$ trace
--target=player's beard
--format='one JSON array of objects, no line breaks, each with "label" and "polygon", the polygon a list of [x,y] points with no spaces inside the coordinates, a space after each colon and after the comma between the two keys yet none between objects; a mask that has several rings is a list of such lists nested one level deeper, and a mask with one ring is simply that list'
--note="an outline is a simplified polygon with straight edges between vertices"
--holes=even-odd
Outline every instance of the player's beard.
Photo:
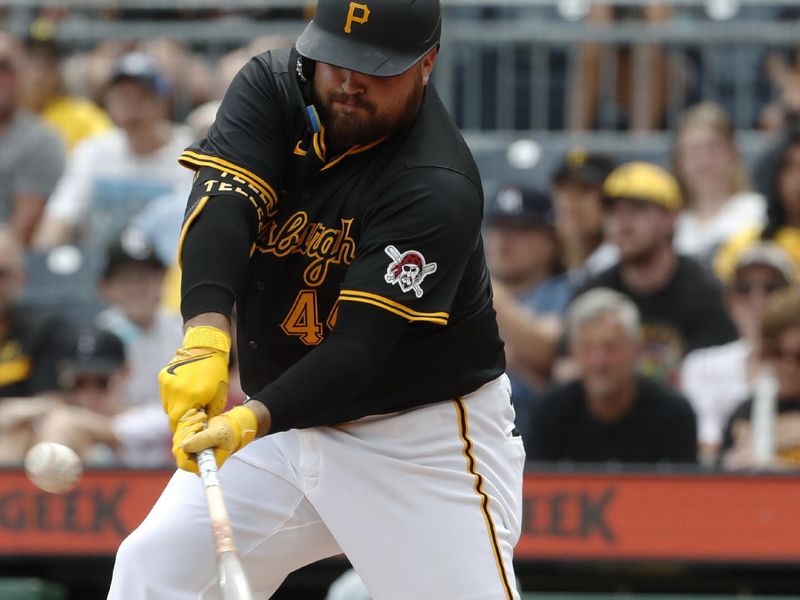
[{"label": "player's beard", "polygon": [[[414,86],[406,100],[400,105],[404,109],[393,117],[388,118],[379,114],[379,107],[357,96],[352,96],[338,92],[332,92],[323,98],[318,98],[317,105],[325,128],[326,142],[329,147],[341,150],[357,145],[366,145],[384,136],[406,127],[414,121],[422,103],[424,88],[421,76],[415,80]],[[355,109],[363,109],[348,113],[344,113],[333,104],[337,102],[351,106]]]}]

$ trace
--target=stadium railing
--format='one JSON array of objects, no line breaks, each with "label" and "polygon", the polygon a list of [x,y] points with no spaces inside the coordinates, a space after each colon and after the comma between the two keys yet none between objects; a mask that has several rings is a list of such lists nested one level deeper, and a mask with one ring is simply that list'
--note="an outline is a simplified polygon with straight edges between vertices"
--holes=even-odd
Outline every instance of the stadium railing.
[{"label": "stadium railing", "polygon": [[[754,129],[761,106],[775,94],[762,68],[765,56],[772,50],[788,53],[800,40],[795,22],[779,19],[798,4],[787,0],[673,0],[665,2],[675,14],[664,23],[646,23],[635,9],[655,4],[653,0],[614,1],[627,10],[623,19],[608,25],[590,24],[583,16],[592,3],[587,0],[442,0],[447,13],[443,33],[443,49],[435,75],[440,93],[461,127],[470,131],[519,130],[559,130],[569,126],[569,98],[583,93],[588,80],[575,75],[578,54],[589,44],[606,48],[600,68],[604,78],[594,126],[600,130],[617,130],[626,119],[615,92],[620,75],[615,54],[630,49],[659,47],[664,52],[668,81],[665,112],[658,125],[670,128],[683,108],[700,98],[720,101],[732,114],[739,129]],[[70,3],[72,13],[58,24],[57,36],[67,47],[84,50],[103,40],[167,37],[185,42],[211,59],[260,35],[294,37],[304,28],[303,10],[314,3],[306,0],[231,0],[224,5],[229,20],[220,22],[209,17],[219,4],[207,0],[80,0]],[[49,3],[32,0],[7,0],[6,28],[24,35],[39,7]],[[634,97],[647,99],[650,76],[648,60],[634,60]],[[108,18],[115,10],[125,18]]]}]

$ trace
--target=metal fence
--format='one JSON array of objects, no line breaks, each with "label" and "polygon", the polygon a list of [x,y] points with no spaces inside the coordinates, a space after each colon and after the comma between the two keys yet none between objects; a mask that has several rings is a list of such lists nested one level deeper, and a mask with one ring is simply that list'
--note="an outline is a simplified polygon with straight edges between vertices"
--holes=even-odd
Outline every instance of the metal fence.
[{"label": "metal fence", "polygon": [[[434,80],[461,128],[470,131],[650,130],[671,128],[684,107],[703,98],[718,101],[731,113],[739,129],[756,129],[762,108],[777,96],[764,65],[768,55],[781,56],[792,66],[796,47],[800,47],[800,2],[793,0],[682,0],[661,3],[649,0],[610,0],[595,3],[585,0],[442,0],[446,12],[442,49]],[[165,37],[181,40],[213,61],[217,56],[259,35],[272,34],[292,39],[304,28],[303,10],[313,3],[306,0],[229,0],[222,4],[228,18],[221,21],[211,18],[221,3],[203,0],[71,0],[69,16],[58,24],[58,38],[68,47],[83,51],[104,40]],[[40,7],[65,3],[5,0],[6,27],[23,34]],[[653,19],[651,13],[666,5],[669,14]],[[596,18],[595,12],[605,11],[605,17]]]},{"label": "metal fence", "polygon": [[481,21],[452,19],[445,31],[445,49],[439,63],[440,88],[461,126],[470,130],[527,130],[596,129],[605,130],[671,128],[684,107],[702,99],[718,101],[731,113],[739,129],[756,128],[762,107],[777,96],[774,84],[768,79],[764,61],[772,54],[790,59],[800,41],[800,29],[795,22],[778,20],[774,11],[758,10],[761,14],[745,15],[726,22],[713,21],[700,14],[677,14],[661,24],[637,20],[598,24],[561,20],[549,14],[525,14]]}]

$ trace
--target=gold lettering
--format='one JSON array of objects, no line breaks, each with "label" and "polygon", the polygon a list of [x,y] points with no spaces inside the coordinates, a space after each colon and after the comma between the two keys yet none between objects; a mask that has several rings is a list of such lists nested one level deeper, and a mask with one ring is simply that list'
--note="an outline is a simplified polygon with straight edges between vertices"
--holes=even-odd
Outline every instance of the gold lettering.
[{"label": "gold lettering", "polygon": [[[207,193],[214,191],[225,192],[233,191],[247,198],[255,206],[262,205],[265,209],[265,211],[259,211],[259,219],[262,219],[265,212],[268,217],[273,217],[276,213],[276,200],[254,187],[247,181],[238,176],[234,176],[224,171],[220,171],[221,179],[225,179],[230,181],[220,181],[212,178],[202,183]],[[235,188],[233,182],[239,184]]]},{"label": "gold lettering", "polygon": [[366,4],[355,2],[350,2],[349,9],[345,26],[344,31],[349,34],[351,33],[352,25],[353,23],[364,24],[368,22],[370,11]]},{"label": "gold lettering", "polygon": [[349,236],[353,219],[341,219],[341,228],[328,228],[320,223],[309,222],[307,213],[299,211],[294,214],[281,226],[274,222],[270,222],[260,235],[257,250],[265,254],[271,254],[277,257],[283,257],[293,254],[300,254],[311,259],[303,274],[306,284],[315,287],[321,285],[327,277],[329,264],[351,264],[355,257],[356,242]]}]

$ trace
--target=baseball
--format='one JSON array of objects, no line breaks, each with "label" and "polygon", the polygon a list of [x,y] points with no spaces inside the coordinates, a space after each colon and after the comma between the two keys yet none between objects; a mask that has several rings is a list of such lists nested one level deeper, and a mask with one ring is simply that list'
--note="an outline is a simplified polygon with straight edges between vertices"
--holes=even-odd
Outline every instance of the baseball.
[{"label": "baseball", "polygon": [[66,446],[51,442],[42,442],[33,446],[28,452],[24,461],[25,469],[29,478],[36,486],[45,491],[57,494],[66,492],[75,487],[82,474],[82,466],[80,458],[75,451]]}]

